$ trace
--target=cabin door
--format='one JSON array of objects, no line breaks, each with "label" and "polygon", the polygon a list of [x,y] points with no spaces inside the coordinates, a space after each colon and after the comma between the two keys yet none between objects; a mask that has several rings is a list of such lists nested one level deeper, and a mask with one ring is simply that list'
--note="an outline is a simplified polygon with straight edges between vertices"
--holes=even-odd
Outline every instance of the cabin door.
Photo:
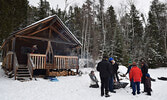
[{"label": "cabin door", "polygon": [[46,52],[46,67],[49,68],[53,68],[53,60],[54,58],[52,46],[50,41],[48,41],[48,44]]}]

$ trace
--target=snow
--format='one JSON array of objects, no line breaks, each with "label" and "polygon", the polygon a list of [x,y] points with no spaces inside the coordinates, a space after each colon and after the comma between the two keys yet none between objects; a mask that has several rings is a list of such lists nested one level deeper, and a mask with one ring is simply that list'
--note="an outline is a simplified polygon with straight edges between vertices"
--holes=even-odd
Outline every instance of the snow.
[{"label": "snow", "polygon": [[[85,68],[79,69],[84,72],[82,76],[75,76],[57,77],[59,81],[57,82],[52,82],[46,79],[41,78],[37,78],[37,80],[28,81],[24,82],[21,82],[17,80],[14,80],[14,78],[8,78],[4,73],[3,69],[0,68],[0,100],[54,100],[67,100],[65,99],[72,100],[102,100],[106,97],[101,97],[100,94],[100,88],[95,89],[93,88],[89,88],[90,82],[89,74],[92,69],[90,68]],[[156,79],[156,82],[152,82],[152,90],[153,88],[152,96],[148,96],[144,94],[146,93],[142,93],[139,95],[133,96],[131,93],[132,90],[130,89],[129,84],[126,88],[122,89],[117,89],[115,94],[110,93],[111,97],[105,99],[108,100],[112,100],[110,99],[121,100],[167,100],[167,91],[166,93],[167,87],[167,81],[165,81],[157,80],[157,77],[166,76],[167,68],[159,68],[157,69],[149,69],[149,74],[150,72],[151,77]],[[126,72],[127,68],[123,66],[119,66],[119,72],[124,73]],[[95,71],[96,76],[100,81],[99,77],[99,73]],[[129,80],[127,79],[123,79],[122,82],[129,82]],[[141,85],[141,92],[143,89],[143,85]]]}]

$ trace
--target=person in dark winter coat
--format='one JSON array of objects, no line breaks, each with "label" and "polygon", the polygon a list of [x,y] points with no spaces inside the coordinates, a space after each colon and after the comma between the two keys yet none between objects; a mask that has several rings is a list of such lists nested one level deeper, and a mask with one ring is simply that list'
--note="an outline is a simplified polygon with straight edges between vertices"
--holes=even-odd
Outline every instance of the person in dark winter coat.
[{"label": "person in dark winter coat", "polygon": [[112,59],[112,64],[114,71],[114,80],[116,81],[117,78],[117,82],[120,82],[118,75],[118,70],[119,68],[117,63],[113,60]]},{"label": "person in dark winter coat", "polygon": [[132,87],[133,91],[132,94],[135,95],[136,95],[136,86],[137,88],[137,94],[140,94],[140,85],[142,74],[141,70],[137,67],[136,62],[133,62],[132,66],[133,64],[133,67],[131,69],[129,75],[130,73],[129,77],[130,75],[130,79],[132,82]]},{"label": "person in dark winter coat", "polygon": [[[132,65],[132,61],[127,62],[129,63],[128,69],[124,76],[126,76],[130,71],[130,70],[133,66]],[[130,80],[130,87],[132,87],[132,82]]]},{"label": "person in dark winter coat", "polygon": [[91,83],[89,87],[94,88],[99,88],[98,81],[94,73],[94,71],[91,71],[89,75],[91,80]]},{"label": "person in dark winter coat", "polygon": [[107,56],[103,56],[103,57],[102,61],[98,63],[97,68],[97,72],[98,70],[100,74],[101,84],[101,96],[104,96],[104,88],[105,90],[105,97],[109,97],[108,90],[109,92],[109,78],[111,74],[111,68],[110,70],[111,65],[108,61],[108,57]]},{"label": "person in dark winter coat", "polygon": [[146,94],[151,96],[151,90],[152,92],[151,85],[151,81],[150,74],[147,73],[145,76],[146,76],[145,83],[145,91],[148,93]]},{"label": "person in dark winter coat", "polygon": [[111,67],[110,70],[111,68],[111,73],[109,81],[109,91],[113,93],[116,93],[116,91],[114,91],[114,66],[112,64],[112,60],[115,60],[111,57],[110,56],[109,61],[111,63]]},{"label": "person in dark winter coat", "polygon": [[141,65],[142,74],[143,74],[141,83],[143,83],[144,87],[144,92],[146,92],[145,88],[146,89],[145,83],[146,75],[148,72],[148,68],[144,62],[142,62]]}]

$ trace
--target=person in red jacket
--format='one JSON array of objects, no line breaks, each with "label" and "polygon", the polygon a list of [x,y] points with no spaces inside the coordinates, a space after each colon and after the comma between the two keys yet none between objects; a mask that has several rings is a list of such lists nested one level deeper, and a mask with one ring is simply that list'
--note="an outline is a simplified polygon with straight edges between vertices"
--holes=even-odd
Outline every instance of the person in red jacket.
[{"label": "person in red jacket", "polygon": [[136,95],[136,86],[137,88],[137,94],[140,94],[140,84],[142,75],[142,71],[137,67],[136,62],[133,62],[132,66],[133,66],[131,70],[130,71],[129,75],[130,79],[131,82],[132,80],[132,90],[133,90],[132,94],[135,95]]}]

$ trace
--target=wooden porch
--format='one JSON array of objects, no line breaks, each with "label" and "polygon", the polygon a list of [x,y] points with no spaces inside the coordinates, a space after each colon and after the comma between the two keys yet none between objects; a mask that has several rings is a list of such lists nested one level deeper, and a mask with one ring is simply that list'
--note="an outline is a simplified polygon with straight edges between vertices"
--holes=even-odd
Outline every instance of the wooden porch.
[{"label": "wooden porch", "polygon": [[[3,68],[4,68],[9,71],[13,71],[13,72],[15,79],[19,79],[17,77],[19,76],[18,73],[20,69],[27,68],[27,71],[28,75],[24,75],[22,71],[22,75],[24,76],[28,76],[30,77],[28,78],[32,79],[34,70],[38,70],[40,69],[47,70],[46,76],[58,76],[75,75],[70,72],[69,71],[69,70],[74,69],[77,71],[72,73],[76,73],[75,74],[78,72],[79,66],[79,61],[77,56],[66,56],[54,55],[53,59],[51,59],[49,60],[47,56],[44,54],[28,54],[28,59],[26,67],[24,67],[21,65],[19,65],[16,54],[15,53],[10,51],[7,55],[4,61],[3,62]],[[57,70],[55,71],[49,71],[51,70]]]},{"label": "wooden porch", "polygon": [[53,59],[47,59],[48,57],[46,55],[42,54],[28,54],[28,63],[27,65],[30,70],[30,71],[33,76],[33,70],[38,69],[45,69],[49,71],[51,69],[56,70],[60,71],[58,70],[63,70],[76,69],[76,73],[78,71],[79,65],[79,61],[77,56],[66,56],[54,55]]},{"label": "wooden porch", "polygon": [[53,63],[47,63],[46,58],[47,58],[46,55],[42,54],[28,54],[28,66],[34,65],[32,67],[33,71],[35,69],[77,69],[78,67],[78,57],[76,56],[63,56],[55,55],[53,61]]}]

